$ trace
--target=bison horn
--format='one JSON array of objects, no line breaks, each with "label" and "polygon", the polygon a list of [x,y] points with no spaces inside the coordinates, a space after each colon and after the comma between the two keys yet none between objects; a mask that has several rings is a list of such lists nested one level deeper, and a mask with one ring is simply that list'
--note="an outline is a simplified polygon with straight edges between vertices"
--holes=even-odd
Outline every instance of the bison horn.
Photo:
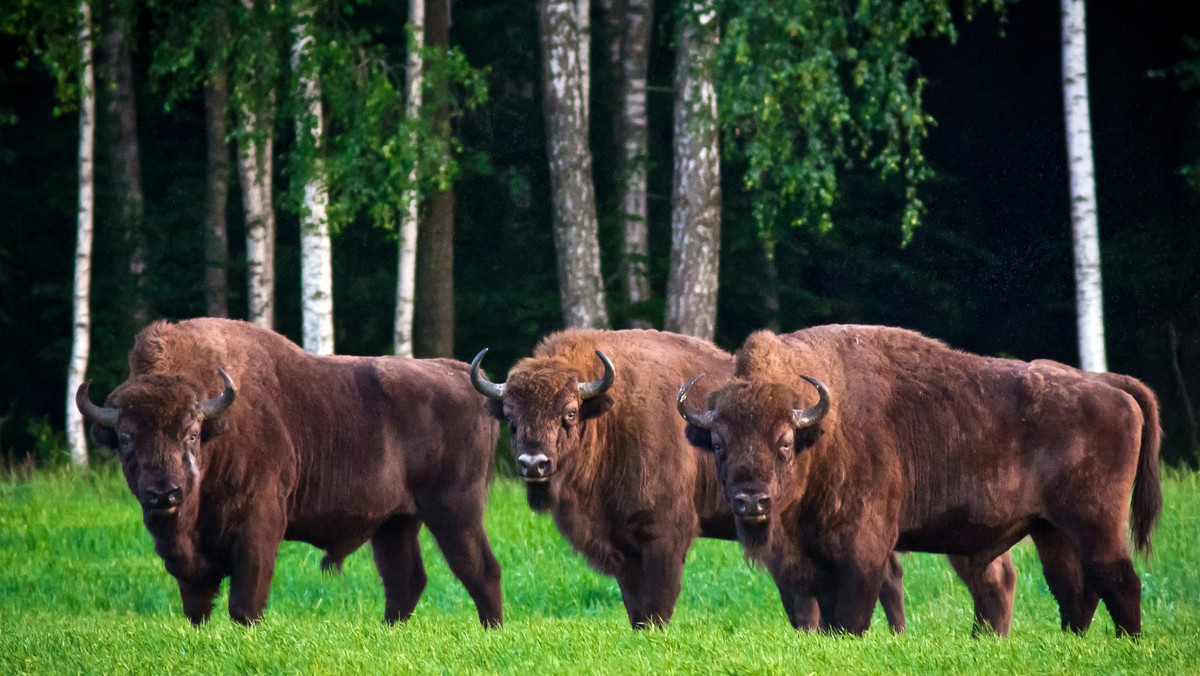
[{"label": "bison horn", "polygon": [[488,380],[483,374],[479,367],[480,362],[488,351],[488,348],[484,348],[475,357],[470,366],[470,378],[473,385],[477,391],[490,399],[498,401],[502,400],[506,386],[505,384],[495,384]]},{"label": "bison horn", "polygon": [[691,378],[679,389],[677,401],[677,409],[685,421],[700,428],[710,429],[715,417],[715,410],[701,410],[687,403],[690,389],[694,383],[706,374],[700,374]]},{"label": "bison horn", "polygon": [[218,369],[219,373],[223,380],[225,385],[224,391],[217,397],[200,402],[198,408],[202,418],[205,420],[213,418],[225,412],[233,403],[236,397],[236,388],[230,376],[222,369]]},{"label": "bison horn", "polygon": [[826,386],[820,381],[806,375],[800,376],[817,389],[819,396],[819,402],[812,407],[803,409],[794,409],[792,413],[793,425],[797,428],[805,428],[817,424],[829,411],[829,392]]},{"label": "bison horn", "polygon": [[609,389],[612,385],[615,377],[615,370],[612,363],[604,353],[598,350],[595,350],[596,355],[600,358],[604,366],[604,374],[600,380],[583,383],[578,383],[578,389],[581,399],[586,399],[594,397],[603,393]]},{"label": "bison horn", "polygon": [[89,393],[90,381],[86,381],[78,387],[75,398],[77,407],[85,419],[106,427],[115,428],[119,417],[119,409],[111,407],[101,407],[96,405],[90,400]]}]

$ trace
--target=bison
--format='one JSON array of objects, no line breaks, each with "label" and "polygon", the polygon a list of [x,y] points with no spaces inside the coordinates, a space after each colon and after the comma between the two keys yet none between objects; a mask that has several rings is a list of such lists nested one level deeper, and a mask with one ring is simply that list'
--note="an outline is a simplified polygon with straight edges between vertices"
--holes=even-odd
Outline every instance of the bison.
[{"label": "bison", "polygon": [[[546,337],[531,356],[514,365],[503,385],[489,382],[478,367],[487,350],[481,350],[471,366],[472,382],[492,403],[493,414],[510,425],[517,472],[525,483],[528,502],[535,511],[551,511],[561,533],[595,570],[617,579],[632,627],[664,626],[670,620],[679,591],[685,556],[696,536],[732,540],[736,535],[733,515],[723,497],[712,460],[690,448],[683,437],[683,424],[671,407],[679,379],[699,368],[720,378],[733,376],[733,357],[705,340],[650,330],[568,330]],[[989,622],[1006,626],[1011,609],[1011,595],[985,576],[999,571],[964,571],[977,598],[994,598],[987,615]],[[892,628],[900,632],[904,626],[902,567],[892,556],[879,597]],[[788,616],[805,626],[817,626],[817,608],[813,601],[798,618],[791,609]]]},{"label": "bison", "polygon": [[501,572],[481,523],[499,428],[470,385],[467,364],[451,360],[309,355],[281,335],[238,321],[202,317],[177,323],[156,322],[141,331],[129,356],[130,375],[99,407],[89,400],[87,382],[77,390],[76,404],[91,425],[92,440],[117,451],[129,488],[140,503],[144,522],[169,573],[177,579],[185,615],[194,625],[207,621],[222,579],[230,577],[229,614],[237,623],[252,624],[263,616],[280,541],[300,540],[325,550],[322,570],[340,569],[341,560],[370,539],[386,597],[384,618],[389,624],[409,618],[427,582],[417,536],[422,522],[429,528],[450,567],[474,600],[481,623],[489,628],[502,624]]},{"label": "bison", "polygon": [[1084,632],[1102,598],[1120,635],[1140,635],[1140,587],[1122,531],[1127,518],[1138,550],[1149,553],[1150,535],[1163,506],[1158,475],[1159,419],[1155,394],[1136,379],[1122,375],[1089,373],[1047,360],[1028,362],[971,355],[909,330],[835,324],[778,336],[765,331],[752,334],[736,354],[736,378],[710,394],[704,410],[688,403],[689,381],[679,390],[678,405],[690,442],[715,454],[719,479],[735,510],[738,538],[750,557],[766,565],[786,602],[790,595],[814,594],[832,629],[861,634],[867,627],[890,553],[895,549],[966,555],[976,566],[992,560],[1028,534],[1033,538],[1049,586],[1060,607],[1063,628]]}]

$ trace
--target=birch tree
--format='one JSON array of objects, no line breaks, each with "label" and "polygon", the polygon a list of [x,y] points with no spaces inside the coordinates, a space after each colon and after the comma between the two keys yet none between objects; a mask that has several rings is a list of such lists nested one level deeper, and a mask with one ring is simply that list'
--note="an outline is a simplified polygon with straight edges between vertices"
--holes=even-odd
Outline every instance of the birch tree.
[{"label": "birch tree", "polygon": [[714,85],[714,63],[718,40],[716,12],[706,0],[692,3],[678,24],[674,81],[674,172],[672,195],[672,246],[666,303],[665,329],[712,340],[715,332],[721,221],[721,202],[716,91]]},{"label": "birch tree", "polygon": [[304,182],[300,219],[302,342],[306,352],[319,355],[334,354],[331,236],[328,215],[328,195],[327,180],[322,153],[323,123],[319,68],[313,52],[315,4],[310,0],[297,0],[293,27],[292,66],[297,82],[297,97],[296,134],[300,157],[305,159],[300,177]]},{"label": "birch tree", "polygon": [[81,0],[79,5],[78,44],[80,52],[80,134],[78,155],[79,201],[73,287],[73,325],[71,354],[68,369],[66,405],[66,426],[72,464],[78,467],[88,466],[86,434],[82,416],[75,404],[75,393],[84,380],[90,351],[90,288],[94,209],[94,144],[96,120],[95,80],[92,62],[91,8],[89,0]]},{"label": "birch tree", "polygon": [[612,23],[620,32],[615,41],[618,46],[616,72],[619,103],[614,124],[616,143],[620,158],[618,168],[619,214],[622,236],[621,278],[625,299],[633,305],[650,299],[650,289],[647,268],[648,248],[647,211],[647,178],[646,174],[647,144],[646,92],[651,32],[653,20],[653,0],[610,0],[615,6],[611,10],[614,14],[620,11],[620,20]]},{"label": "birch tree", "polygon": [[1063,88],[1070,182],[1071,214],[1074,249],[1074,267],[1079,354],[1081,369],[1102,373],[1107,370],[1104,335],[1101,266],[1098,230],[1087,73],[1085,8],[1083,0],[1061,0],[1062,20],[1062,41]]},{"label": "birch tree", "polygon": [[544,112],[550,170],[552,209],[560,294],[565,326],[607,328],[609,323],[601,274],[591,152],[588,144],[586,70],[582,62],[586,55],[580,48],[581,36],[578,24],[578,5],[570,0],[539,0],[538,6]]},{"label": "birch tree", "polygon": [[[448,77],[439,77],[424,85],[434,100],[426,102],[436,106],[433,115],[433,133],[443,150],[437,172],[448,184],[432,192],[421,214],[418,232],[418,253],[416,263],[416,293],[414,313],[414,355],[420,357],[454,357],[454,226],[455,192],[450,177],[450,152],[452,131],[450,122],[452,94]],[[449,47],[449,30],[451,22],[451,0],[431,0],[428,4],[425,25],[426,41],[432,50],[443,51]]]},{"label": "birch tree", "polygon": [[242,188],[246,238],[248,319],[258,327],[272,328],[274,320],[274,287],[275,219],[273,204],[273,162],[274,76],[277,69],[271,50],[272,35],[267,8],[262,6],[262,0],[241,0],[244,10],[238,55],[235,91],[235,107],[239,129],[238,150],[238,172]]},{"label": "birch tree", "polygon": [[[413,324],[416,277],[416,261],[419,209],[419,170],[418,153],[414,152],[408,187],[403,196],[403,203],[399,226],[399,248],[394,341],[394,354],[405,357],[413,357]],[[408,92],[406,110],[407,117],[414,121],[420,117],[422,80],[422,51],[424,44],[424,0],[409,0],[409,39],[407,63]],[[415,131],[410,137],[410,144],[415,148],[421,141]]]},{"label": "birch tree", "polygon": [[102,58],[97,72],[106,103],[104,108],[107,139],[111,149],[107,154],[116,200],[116,221],[121,229],[125,245],[129,292],[129,321],[131,333],[135,333],[150,321],[150,309],[147,294],[147,263],[148,255],[144,219],[144,195],[142,187],[140,153],[137,132],[137,118],[130,41],[134,23],[132,6],[122,0],[107,0],[103,5],[103,23]]},{"label": "birch tree", "polygon": [[228,239],[226,214],[230,165],[228,141],[229,129],[228,121],[229,89],[227,69],[221,53],[230,36],[225,7],[219,4],[213,7],[213,28],[210,39],[210,68],[204,91],[206,122],[206,144],[207,156],[204,225],[205,239],[205,295],[207,316],[228,318]]}]

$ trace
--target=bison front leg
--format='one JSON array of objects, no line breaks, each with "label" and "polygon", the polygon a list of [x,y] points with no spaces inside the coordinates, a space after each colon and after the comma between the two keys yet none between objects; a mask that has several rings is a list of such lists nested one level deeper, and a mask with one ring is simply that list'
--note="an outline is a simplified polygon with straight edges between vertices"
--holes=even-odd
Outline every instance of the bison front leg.
[{"label": "bison front leg", "polygon": [[184,614],[194,626],[198,626],[208,621],[212,611],[214,599],[219,591],[219,581],[215,583],[178,579],[178,583]]},{"label": "bison front leg", "polygon": [[[885,563],[867,567],[857,562],[848,562],[841,565],[835,582],[836,602],[828,619],[829,627],[833,632],[842,631],[855,635],[862,635],[869,628],[872,614],[883,583]],[[827,608],[822,607],[823,614]]]},{"label": "bison front leg", "polygon": [[777,581],[777,588],[789,622],[794,629],[806,631],[813,631],[818,629],[820,621],[820,611],[816,596],[797,592],[789,583],[781,583]]},{"label": "bison front leg", "polygon": [[266,605],[279,546],[283,539],[284,523],[282,512],[267,511],[247,517],[248,526],[240,535],[233,548],[230,578],[229,615],[234,621],[244,625],[254,624],[262,618]]},{"label": "bison front leg", "polygon": [[690,542],[679,543],[671,538],[658,538],[643,545],[641,555],[642,577],[642,590],[639,616],[630,618],[634,629],[640,629],[653,627],[662,628],[668,624],[672,616],[681,587],[683,565]]},{"label": "bison front leg", "polygon": [[413,516],[394,516],[380,525],[371,539],[374,560],[384,588],[385,596],[385,606],[384,621],[389,624],[406,621],[412,614],[427,583],[418,537],[421,522]]}]

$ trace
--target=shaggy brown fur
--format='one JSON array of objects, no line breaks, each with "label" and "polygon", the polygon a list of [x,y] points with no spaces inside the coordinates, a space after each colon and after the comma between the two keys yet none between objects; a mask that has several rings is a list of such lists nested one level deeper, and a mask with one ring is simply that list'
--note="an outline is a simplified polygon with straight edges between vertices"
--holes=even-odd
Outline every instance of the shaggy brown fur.
[{"label": "shaggy brown fur", "polygon": [[[555,468],[547,483],[526,483],[531,508],[551,511],[559,530],[594,569],[617,578],[631,624],[636,628],[668,623],[679,591],[684,558],[695,537],[735,538],[733,516],[722,496],[711,459],[689,447],[683,437],[683,424],[674,411],[673,401],[680,377],[695,371],[706,372],[714,386],[733,375],[732,357],[706,341],[671,333],[639,330],[617,331],[569,330],[546,337],[531,357],[519,361],[508,373],[503,401],[493,401],[494,415],[511,423],[513,455],[543,453]],[[902,569],[895,561],[881,596],[890,623],[898,632],[904,627]],[[581,401],[576,384],[600,379],[604,371],[596,350],[606,353],[617,369],[614,384],[604,395]],[[816,627],[817,611],[814,601],[803,622]],[[565,420],[568,409],[578,411],[575,421]]]},{"label": "shaggy brown fur", "polygon": [[[708,397],[716,416],[709,428],[687,427],[692,443],[717,450],[718,472],[727,495],[770,496],[770,517],[762,528],[738,522],[739,536],[749,555],[767,566],[780,588],[818,594],[820,609],[834,628],[859,634],[867,628],[888,555],[894,549],[939,552],[968,556],[973,563],[989,562],[1027,534],[1034,538],[1050,588],[1060,604],[1063,627],[1082,632],[1089,626],[1099,599],[1103,599],[1120,634],[1140,634],[1140,586],[1122,533],[1133,503],[1131,526],[1137,547],[1145,553],[1162,503],[1157,471],[1160,432],[1156,398],[1140,381],[1124,376],[1088,373],[1050,361],[1026,362],[969,355],[911,331],[882,327],[833,325],[777,336],[763,331],[750,336],[736,356],[738,378]],[[800,374],[821,379],[833,393],[830,411],[816,427],[794,430],[789,411],[815,405],[816,395]]]},{"label": "shaggy brown fur", "polygon": [[[732,515],[722,499],[712,460],[688,446],[682,435],[683,425],[671,406],[680,378],[697,371],[707,372],[715,384],[733,375],[733,357],[705,341],[676,334],[647,330],[606,331],[568,330],[546,337],[531,356],[518,362],[508,373],[503,401],[493,401],[493,414],[511,424],[514,455],[543,453],[554,466],[547,483],[526,483],[531,507],[551,511],[559,531],[594,569],[617,578],[631,624],[637,628],[669,622],[678,595],[684,558],[696,536],[734,539]],[[599,396],[581,400],[576,384],[601,379],[604,369],[594,350],[605,352],[615,366],[613,387]]]},{"label": "shaggy brown fur", "polygon": [[[498,429],[471,386],[466,365],[458,361],[309,355],[279,334],[238,321],[203,318],[174,323],[156,322],[140,332],[129,358],[131,377],[110,394],[105,405],[120,410],[116,429],[92,424],[93,440],[119,450],[129,488],[143,505],[145,522],[170,573],[177,579],[186,616],[196,625],[208,619],[222,579],[230,576],[229,616],[249,624],[262,617],[280,541],[300,539],[327,551],[322,569],[339,568],[342,559],[370,539],[386,596],[385,621],[409,618],[427,582],[417,536],[422,522],[429,527],[449,565],[470,593],[485,627],[502,624],[500,571],[481,524]],[[217,368],[225,368],[237,386],[237,397],[227,412],[200,424],[196,401],[217,396],[223,389]],[[147,494],[172,487],[182,489],[182,502],[171,510],[148,508]]]}]

